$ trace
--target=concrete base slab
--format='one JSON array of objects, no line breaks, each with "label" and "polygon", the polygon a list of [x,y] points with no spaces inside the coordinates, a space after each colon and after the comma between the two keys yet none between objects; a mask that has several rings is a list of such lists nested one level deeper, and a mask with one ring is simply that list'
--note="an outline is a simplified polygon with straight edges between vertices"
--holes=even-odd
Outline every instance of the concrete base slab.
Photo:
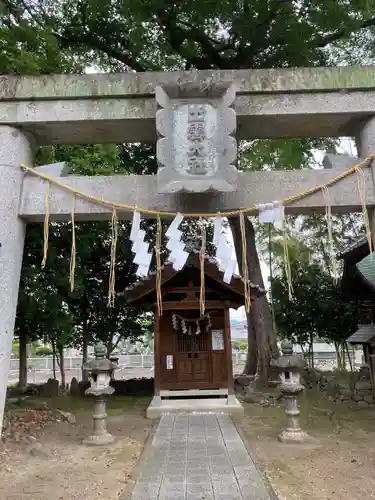
[{"label": "concrete base slab", "polygon": [[194,413],[210,413],[227,414],[237,418],[242,418],[244,414],[244,408],[234,395],[229,398],[207,398],[164,400],[154,397],[147,410],[147,418],[152,419],[156,419],[165,414]]}]

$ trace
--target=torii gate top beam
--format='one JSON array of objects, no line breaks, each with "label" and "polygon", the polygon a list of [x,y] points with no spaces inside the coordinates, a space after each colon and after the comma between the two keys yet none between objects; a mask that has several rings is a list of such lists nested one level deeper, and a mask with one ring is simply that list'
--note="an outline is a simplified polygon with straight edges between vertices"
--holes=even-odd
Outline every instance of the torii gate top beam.
[{"label": "torii gate top beam", "polygon": [[199,87],[203,94],[214,85],[234,83],[238,90],[235,103],[238,126],[237,135],[238,139],[353,136],[356,132],[360,121],[375,114],[375,67],[350,68],[311,68],[276,70],[257,70],[144,73],[133,73],[90,75],[65,75],[34,77],[0,76],[0,125],[11,125],[31,133],[40,144],[143,142],[152,142],[156,140],[155,115],[156,107],[154,94],[156,85],[175,85],[181,96],[192,85]]}]

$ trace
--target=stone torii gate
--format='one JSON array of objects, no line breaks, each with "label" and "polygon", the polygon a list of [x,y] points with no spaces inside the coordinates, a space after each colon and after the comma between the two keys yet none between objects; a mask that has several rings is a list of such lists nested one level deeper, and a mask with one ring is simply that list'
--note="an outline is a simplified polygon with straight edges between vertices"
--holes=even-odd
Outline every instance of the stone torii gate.
[{"label": "stone torii gate", "polygon": [[[314,69],[179,72],[38,77],[0,76],[0,392],[0,423],[3,416],[21,269],[26,223],[43,221],[45,213],[45,184],[40,178],[24,173],[20,165],[32,166],[35,148],[47,144],[150,142],[157,140],[157,131],[167,139],[159,153],[164,171],[180,161],[178,142],[168,142],[175,129],[186,125],[186,120],[208,104],[217,114],[212,120],[221,126],[221,136],[213,139],[217,146],[225,135],[228,147],[220,153],[228,161],[218,166],[218,182],[210,193],[196,193],[196,184],[190,190],[196,194],[175,192],[165,176],[121,176],[99,177],[65,176],[62,182],[87,194],[117,202],[159,211],[184,212],[214,212],[244,208],[290,196],[318,184],[324,184],[337,175],[338,170],[356,164],[353,158],[327,157],[324,170],[238,173],[231,165],[235,143],[227,138],[232,134],[239,140],[278,138],[355,136],[361,158],[375,152],[375,68]],[[338,213],[361,211],[356,176],[351,176],[330,188],[332,211]],[[52,221],[69,220],[71,215],[71,195],[52,184],[49,196],[49,216]],[[75,221],[111,219],[111,208],[76,198]],[[289,213],[308,214],[325,211],[326,202],[322,194],[318,192],[285,208]],[[375,207],[373,169],[364,169],[367,206]],[[194,112],[175,114],[175,101],[183,106],[187,99],[199,106]],[[57,178],[64,173],[63,163],[38,168]],[[193,173],[200,181],[206,176],[193,152]],[[174,160],[165,156],[168,147],[174,148]],[[119,211],[118,218],[130,218],[131,214]],[[187,177],[178,172],[178,182],[185,182]],[[167,115],[157,114],[158,104]]]}]

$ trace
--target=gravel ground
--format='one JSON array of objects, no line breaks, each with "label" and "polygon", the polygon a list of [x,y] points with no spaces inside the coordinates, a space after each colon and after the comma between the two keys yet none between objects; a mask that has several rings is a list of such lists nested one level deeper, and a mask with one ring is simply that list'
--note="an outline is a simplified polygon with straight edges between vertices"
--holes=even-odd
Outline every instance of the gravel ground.
[{"label": "gravel ground", "polygon": [[81,444],[83,438],[90,434],[92,427],[92,421],[90,413],[86,411],[72,411],[76,418],[76,424],[60,421],[53,422],[45,427],[37,435],[32,448],[24,443],[7,443],[0,463],[0,499],[5,500],[96,500],[101,498],[109,500],[117,500],[132,481],[132,474],[150,429],[150,422],[144,417],[144,406],[126,407],[126,411],[116,410],[114,415],[109,416],[108,430],[118,438],[113,445],[103,448],[87,447]]},{"label": "gravel ground", "polygon": [[239,424],[256,453],[257,460],[263,467],[280,500],[362,500],[366,498],[375,498],[375,478],[374,474],[375,454],[375,429],[373,424],[375,417],[374,409],[351,410],[343,405],[330,405],[325,401],[315,401],[311,404],[304,402],[302,406],[302,426],[313,439],[309,444],[289,445],[279,443],[276,438],[277,434],[285,424],[285,415],[282,407],[263,408],[255,405],[245,405],[245,419]]}]

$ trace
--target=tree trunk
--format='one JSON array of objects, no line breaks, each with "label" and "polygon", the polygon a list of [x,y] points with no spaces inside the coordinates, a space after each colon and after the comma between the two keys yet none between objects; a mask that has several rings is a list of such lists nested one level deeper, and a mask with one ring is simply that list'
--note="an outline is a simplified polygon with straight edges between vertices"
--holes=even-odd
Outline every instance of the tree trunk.
[{"label": "tree trunk", "polygon": [[56,347],[54,337],[52,340],[53,362],[53,378],[56,379]]},{"label": "tree trunk", "polygon": [[337,360],[338,370],[342,370],[343,368],[342,355],[341,344],[337,342],[335,342],[334,345],[335,347]]},{"label": "tree trunk", "polygon": [[[251,374],[256,373],[262,382],[267,382],[268,378],[269,359],[278,353],[276,335],[273,326],[272,316],[266,295],[255,300],[251,306],[250,311],[247,315],[248,325],[248,340],[249,344],[248,357],[245,369],[245,373]],[[253,225],[249,219],[245,216],[246,246],[248,273],[250,282],[264,288],[264,283],[261,271],[259,258],[256,247],[255,234]],[[240,271],[242,275],[242,244],[240,222],[239,217],[231,217],[229,221],[233,236],[237,259]],[[255,356],[253,345],[256,345]]]},{"label": "tree trunk", "polygon": [[66,375],[65,370],[64,355],[64,351],[63,347],[59,346],[58,349],[58,356],[57,360],[60,371],[61,379],[61,385],[64,389],[66,385]]},{"label": "tree trunk", "polygon": [[23,333],[19,336],[19,377],[18,388],[25,389],[27,385],[27,343],[28,339],[27,334]]},{"label": "tree trunk", "polygon": [[[348,344],[346,342],[344,345],[345,350],[347,354],[350,370],[352,373],[353,369],[353,363],[349,350]],[[346,369],[346,366],[345,367]]]},{"label": "tree trunk", "polygon": [[107,358],[109,358],[113,350],[113,347],[112,338],[109,338],[111,339],[107,342],[106,346],[107,352]]},{"label": "tree trunk", "polygon": [[252,375],[256,375],[257,363],[257,345],[255,332],[251,318],[251,314],[247,314],[248,334],[248,346],[247,357],[244,369],[242,374]]},{"label": "tree trunk", "polygon": [[311,368],[314,369],[315,367],[314,350],[314,337],[312,333],[310,333],[309,340],[310,345],[309,346],[310,354],[310,358]]},{"label": "tree trunk", "polygon": [[88,359],[88,355],[89,335],[87,329],[87,325],[85,325],[83,330],[82,343],[82,380],[86,382],[89,380],[89,375],[88,371],[84,369],[84,365],[87,363]]}]

